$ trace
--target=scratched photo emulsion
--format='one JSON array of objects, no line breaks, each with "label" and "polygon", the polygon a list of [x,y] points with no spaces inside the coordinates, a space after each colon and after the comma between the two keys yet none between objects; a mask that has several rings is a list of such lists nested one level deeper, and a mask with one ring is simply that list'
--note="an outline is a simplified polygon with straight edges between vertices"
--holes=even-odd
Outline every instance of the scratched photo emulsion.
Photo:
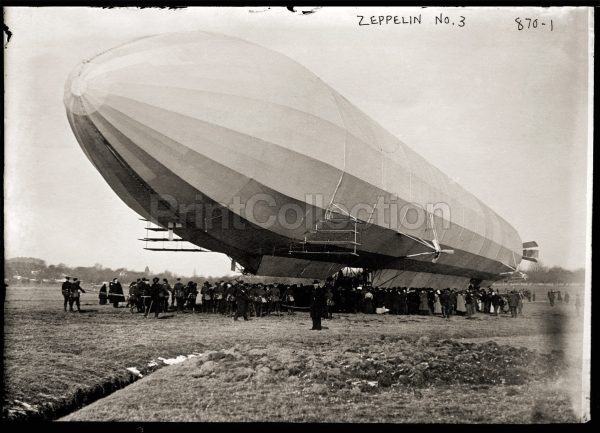
[{"label": "scratched photo emulsion", "polygon": [[124,422],[141,432],[150,422],[235,423],[521,424],[584,423],[590,421],[591,249],[594,9],[583,7],[176,7],[166,8],[24,7],[4,6],[5,101],[4,200],[3,421],[48,421]]}]

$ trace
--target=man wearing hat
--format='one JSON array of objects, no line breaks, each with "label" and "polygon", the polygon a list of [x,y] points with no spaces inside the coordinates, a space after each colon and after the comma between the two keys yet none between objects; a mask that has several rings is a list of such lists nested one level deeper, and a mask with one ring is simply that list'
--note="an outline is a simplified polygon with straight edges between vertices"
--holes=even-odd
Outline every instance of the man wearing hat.
[{"label": "man wearing hat", "polygon": [[147,308],[145,313],[145,317],[149,317],[148,316],[152,309],[155,313],[155,318],[158,318],[159,313],[161,309],[161,293],[163,288],[159,281],[160,281],[158,277],[153,277],[153,283],[150,288],[150,303]]},{"label": "man wearing hat", "polygon": [[69,308],[72,313],[73,309],[73,303],[75,303],[77,307],[77,311],[80,312],[80,292],[85,293],[84,289],[80,287],[80,281],[76,278],[74,278],[70,288],[69,304]]},{"label": "man wearing hat", "polygon": [[138,291],[140,299],[142,299],[142,307],[144,314],[149,307],[151,302],[150,295],[150,286],[147,278],[143,277],[138,285]]},{"label": "man wearing hat", "polygon": [[183,284],[181,282],[181,278],[177,278],[177,281],[174,286],[174,293],[176,300],[177,311],[183,311],[185,299],[185,288]]},{"label": "man wearing hat", "polygon": [[108,299],[113,305],[113,307],[117,308],[119,303],[124,300],[124,296],[123,289],[121,284],[116,277],[109,284]]},{"label": "man wearing hat", "polygon": [[65,280],[62,284],[61,290],[64,298],[64,310],[66,313],[67,309],[67,305],[69,300],[71,289],[71,285],[70,278],[69,276],[65,276]]},{"label": "man wearing hat", "polygon": [[311,330],[321,330],[321,320],[323,308],[323,305],[325,301],[324,290],[320,285],[318,280],[313,280],[313,288],[311,294],[311,300],[310,313],[313,323]]},{"label": "man wearing hat", "polygon": [[236,289],[235,294],[236,306],[234,318],[234,321],[237,321],[239,316],[241,316],[247,321],[248,319],[247,310],[249,299],[247,283],[245,284],[241,282]]}]

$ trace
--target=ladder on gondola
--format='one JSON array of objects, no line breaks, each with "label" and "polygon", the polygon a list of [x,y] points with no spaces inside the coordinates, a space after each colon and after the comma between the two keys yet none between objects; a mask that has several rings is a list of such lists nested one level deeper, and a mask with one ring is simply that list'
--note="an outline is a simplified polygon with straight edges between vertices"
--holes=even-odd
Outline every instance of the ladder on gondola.
[{"label": "ladder on gondola", "polygon": [[[175,237],[174,230],[182,227],[182,224],[177,222],[169,222],[166,228],[146,219],[141,218],[140,220],[147,223],[145,228],[146,234],[144,238],[138,239],[145,243],[144,249],[151,251],[187,252],[209,252],[211,251],[200,247],[184,247],[184,243],[189,242],[181,238]],[[162,236],[157,234],[153,236],[153,233],[166,233],[165,237],[151,237],[154,236]]]},{"label": "ladder on gondola", "polygon": [[358,256],[357,247],[361,245],[360,240],[359,224],[364,224],[334,203],[327,208],[323,218],[316,221],[314,227],[306,232],[303,241],[290,244],[289,254],[311,254],[334,255],[347,255]]}]

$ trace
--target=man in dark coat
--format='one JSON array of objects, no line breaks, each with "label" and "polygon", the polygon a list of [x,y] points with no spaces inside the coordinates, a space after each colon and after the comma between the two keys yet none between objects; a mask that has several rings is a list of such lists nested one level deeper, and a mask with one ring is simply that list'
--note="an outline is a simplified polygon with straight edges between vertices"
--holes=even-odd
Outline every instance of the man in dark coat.
[{"label": "man in dark coat", "polygon": [[80,309],[80,292],[85,293],[84,289],[80,287],[80,282],[76,277],[70,287],[69,306],[70,311],[73,311],[73,303],[75,303],[77,307],[77,312],[81,312]]},{"label": "man in dark coat", "polygon": [[150,286],[147,281],[149,281],[144,277],[137,286],[139,295],[143,308],[144,314],[148,308],[149,309],[151,303]]},{"label": "man in dark coat", "polygon": [[311,330],[321,330],[321,319],[323,310],[323,306],[325,301],[325,295],[323,287],[321,287],[318,280],[314,280],[313,284],[313,288],[311,294],[311,298],[310,313],[313,323]]},{"label": "man in dark coat", "polygon": [[520,298],[518,294],[513,289],[510,294],[508,299],[508,303],[511,315],[511,318],[516,318],[517,316],[517,309],[519,302]]},{"label": "man in dark coat", "polygon": [[483,305],[483,312],[487,314],[490,313],[491,309],[491,294],[484,290],[483,290],[481,294],[481,301]]},{"label": "man in dark coat", "polygon": [[147,308],[145,313],[145,317],[148,317],[149,313],[153,310],[155,313],[155,318],[158,318],[161,307],[161,297],[163,290],[163,286],[159,282],[159,277],[153,278],[153,283],[150,288],[150,297],[151,301]]},{"label": "man in dark coat", "polygon": [[236,307],[235,311],[234,320],[237,321],[239,316],[242,316],[247,322],[248,316],[247,314],[249,298],[247,287],[247,283],[245,286],[241,281],[236,288],[235,293]]},{"label": "man in dark coat", "polygon": [[494,315],[498,316],[499,308],[500,308],[501,298],[499,294],[495,292],[492,292],[491,299],[491,303],[493,307],[494,311]]},{"label": "man in dark coat", "polygon": [[71,286],[70,277],[66,276],[65,275],[65,280],[62,284],[61,291],[64,298],[64,310],[66,313],[67,309],[67,305],[69,301],[71,290]]},{"label": "man in dark coat", "polygon": [[144,293],[144,287],[142,279],[138,278],[136,282],[132,283],[129,290],[129,305],[133,313],[133,307],[135,306],[138,313],[144,312],[145,307],[144,303],[144,299],[142,296]]},{"label": "man in dark coat", "polygon": [[552,290],[548,292],[548,298],[551,306],[555,306],[554,305],[555,296],[554,291],[552,291]]},{"label": "man in dark coat", "polygon": [[104,282],[99,291],[99,304],[102,305],[106,305],[107,303],[107,286]]},{"label": "man in dark coat", "polygon": [[108,296],[109,300],[113,305],[117,309],[119,302],[124,301],[124,296],[123,289],[120,282],[115,277],[112,282],[109,283],[109,291]]},{"label": "man in dark coat", "polygon": [[440,301],[442,308],[442,317],[449,318],[451,313],[452,307],[452,299],[449,288],[447,288],[441,293],[440,297]]},{"label": "man in dark coat", "polygon": [[177,280],[174,286],[174,294],[176,301],[176,305],[177,311],[183,311],[184,307],[185,297],[185,288],[183,284],[181,282],[181,278],[177,278]]},{"label": "man in dark coat", "polygon": [[404,315],[408,314],[408,304],[407,291],[407,287],[402,287],[399,297],[400,307],[400,314]]},{"label": "man in dark coat", "polygon": [[186,303],[190,308],[193,314],[194,312],[195,314],[196,306],[196,299],[198,292],[197,287],[197,283],[191,281],[190,280],[185,288],[185,293]]},{"label": "man in dark coat", "polygon": [[471,287],[465,294],[465,302],[466,312],[467,318],[473,316],[475,309],[474,307],[475,301]]}]

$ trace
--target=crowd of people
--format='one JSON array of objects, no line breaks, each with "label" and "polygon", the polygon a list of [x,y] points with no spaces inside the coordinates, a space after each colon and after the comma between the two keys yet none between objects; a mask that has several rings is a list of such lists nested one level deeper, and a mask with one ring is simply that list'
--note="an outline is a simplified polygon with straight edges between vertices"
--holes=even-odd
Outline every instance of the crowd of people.
[{"label": "crowd of people", "polygon": [[180,312],[189,311],[196,313],[219,314],[233,316],[237,313],[241,316],[247,315],[259,317],[272,314],[280,315],[282,302],[286,303],[287,314],[293,314],[296,304],[292,286],[288,286],[269,284],[249,284],[242,281],[227,282],[223,281],[213,284],[206,282],[199,288],[198,283],[190,281],[185,284],[178,278],[172,287],[167,279],[161,280],[156,276],[151,282],[146,278],[142,278],[130,284],[126,306],[133,312],[143,312],[146,317],[152,312],[157,317],[159,313],[171,311]]},{"label": "crowd of people", "polygon": [[[454,315],[469,317],[477,313],[498,315],[510,313],[513,318],[522,314],[524,298],[531,301],[531,293],[524,290],[514,290],[505,293],[489,288],[482,288],[472,285],[463,290],[447,288],[442,290],[423,287],[373,287],[366,278],[340,275],[326,279],[323,284],[317,280],[310,286],[299,285],[248,283],[240,280],[222,281],[212,284],[207,281],[200,285],[192,280],[184,284],[179,277],[172,286],[166,278],[142,278],[130,283],[127,295],[117,278],[102,285],[98,295],[100,304],[111,304],[117,308],[122,302],[133,312],[143,313],[145,317],[171,311],[226,315],[236,318],[260,317],[270,315],[293,314],[298,309],[310,309],[312,315],[318,315],[330,320],[334,313],[351,313],[409,315],[437,315],[444,318],[449,318]],[[72,311],[73,302],[79,307],[79,291],[84,292],[76,278],[71,283],[68,278],[62,287],[65,298],[65,311],[69,300]]]}]

